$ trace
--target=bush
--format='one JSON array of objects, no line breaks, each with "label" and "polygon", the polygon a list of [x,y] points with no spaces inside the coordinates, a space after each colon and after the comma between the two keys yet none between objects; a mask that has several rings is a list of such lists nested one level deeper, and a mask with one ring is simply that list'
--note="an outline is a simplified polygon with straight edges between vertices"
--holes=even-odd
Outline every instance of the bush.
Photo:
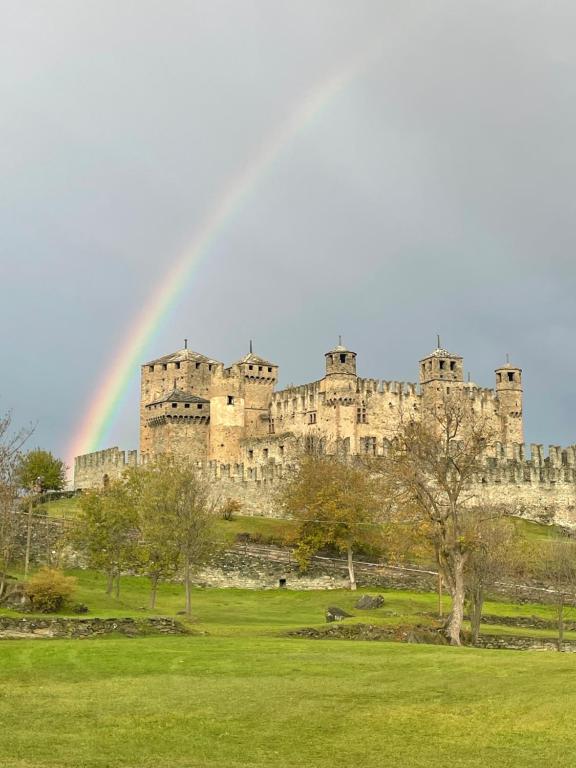
[{"label": "bush", "polygon": [[48,568],[43,568],[26,582],[25,590],[32,603],[33,609],[43,613],[49,613],[59,611],[67,600],[73,595],[76,583],[76,578],[66,576],[61,571]]},{"label": "bush", "polygon": [[221,517],[225,520],[231,521],[235,513],[239,512],[243,505],[238,500],[232,499],[227,499],[222,506],[220,510]]}]

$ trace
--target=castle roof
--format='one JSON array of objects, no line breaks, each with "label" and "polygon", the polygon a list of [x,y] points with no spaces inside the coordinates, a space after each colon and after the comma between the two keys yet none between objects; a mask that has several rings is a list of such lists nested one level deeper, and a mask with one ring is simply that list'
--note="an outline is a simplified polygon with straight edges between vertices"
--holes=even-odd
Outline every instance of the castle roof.
[{"label": "castle roof", "polygon": [[235,363],[236,365],[247,364],[253,364],[271,367],[277,367],[277,364],[268,361],[257,355],[252,352],[250,352],[242,358]]},{"label": "castle roof", "polygon": [[444,358],[463,359],[461,355],[451,353],[445,349],[438,347],[431,353],[422,359],[435,358]]},{"label": "castle roof", "polygon": [[187,348],[185,348],[178,351],[150,361],[144,365],[165,364],[173,362],[182,362],[187,361],[200,362],[217,365],[221,363],[200,353],[195,352]]},{"label": "castle roof", "polygon": [[186,393],[180,389],[174,388],[172,391],[158,399],[148,404],[149,406],[154,405],[171,402],[190,403],[200,403],[202,404],[209,403],[209,400],[193,395]]},{"label": "castle roof", "polygon": [[326,355],[336,353],[347,353],[356,354],[340,343],[335,347],[327,352]]}]

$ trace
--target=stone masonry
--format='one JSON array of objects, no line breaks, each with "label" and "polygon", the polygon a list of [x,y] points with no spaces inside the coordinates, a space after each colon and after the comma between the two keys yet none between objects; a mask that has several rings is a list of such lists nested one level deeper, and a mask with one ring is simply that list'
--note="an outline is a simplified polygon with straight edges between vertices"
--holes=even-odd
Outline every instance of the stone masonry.
[{"label": "stone masonry", "polygon": [[362,378],[356,372],[356,353],[340,344],[325,354],[325,376],[311,383],[277,390],[278,366],[251,351],[231,366],[186,348],[141,365],[140,453],[113,448],[75,458],[75,489],[95,488],[121,476],[126,467],[167,451],[196,461],[213,481],[216,494],[241,500],[245,514],[276,515],[275,492],[292,466],[294,450],[304,442],[337,445],[348,455],[382,455],[397,432],[402,415],[424,418],[438,399],[462,392],[469,398],[475,412],[487,419],[498,441],[478,483],[478,496],[513,507],[519,515],[569,524],[576,523],[576,448],[551,447],[546,457],[541,446],[523,446],[522,369],[507,362],[495,370],[495,389],[486,389],[464,379],[463,357],[438,347],[419,362],[419,384]]}]

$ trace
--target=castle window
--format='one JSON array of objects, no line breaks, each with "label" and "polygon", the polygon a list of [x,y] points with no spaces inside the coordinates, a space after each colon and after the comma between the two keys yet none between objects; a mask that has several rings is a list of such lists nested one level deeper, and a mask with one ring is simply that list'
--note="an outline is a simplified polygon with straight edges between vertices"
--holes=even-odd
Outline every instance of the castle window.
[{"label": "castle window", "polygon": [[154,365],[149,365],[149,372],[153,372],[154,370]]},{"label": "castle window", "polygon": [[167,370],[167,364],[163,364],[162,366],[162,370],[165,370],[163,371]]},{"label": "castle window", "polygon": [[502,377],[501,373],[497,373],[497,381],[500,382],[502,381]]},{"label": "castle window", "polygon": [[376,441],[376,437],[365,437],[362,442],[364,453],[372,455],[376,455],[377,449]]},{"label": "castle window", "polygon": [[198,362],[196,362],[195,367],[197,369],[201,368],[200,367],[200,363]]},{"label": "castle window", "polygon": [[451,371],[455,371],[456,367],[456,362],[454,361],[450,361],[450,369]]},{"label": "castle window", "polygon": [[197,409],[202,409],[203,407],[204,406],[200,403],[198,404],[197,405]]},{"label": "castle window", "polygon": [[178,369],[180,369],[180,362],[176,362],[175,364],[175,368]]},{"label": "castle window", "polygon": [[208,370],[211,371],[212,371],[212,364],[209,364],[208,366]]},{"label": "castle window", "polygon": [[340,354],[340,361],[341,363],[345,363],[346,361],[346,355],[344,354]]},{"label": "castle window", "polygon": [[423,376],[425,374],[425,370],[426,370],[425,364],[422,364],[421,368]]},{"label": "castle window", "polygon": [[263,367],[261,366],[260,367],[259,365],[258,370],[260,373],[263,369]]},{"label": "castle window", "polygon": [[282,445],[280,445],[279,448],[280,455],[283,456],[284,454],[284,446]]},{"label": "castle window", "polygon": [[177,408],[177,403],[174,402],[171,404],[172,408]]},{"label": "castle window", "polygon": [[247,453],[248,453],[248,457],[249,459],[253,459],[254,453],[253,449],[249,449]]},{"label": "castle window", "polygon": [[514,380],[514,373],[512,372],[508,372],[508,381],[513,382]]},{"label": "castle window", "polygon": [[230,395],[228,395],[227,398],[227,404],[230,405],[234,405],[234,397]]},{"label": "castle window", "polygon": [[270,449],[267,448],[263,449],[263,457],[264,459],[268,459],[269,455],[269,450]]},{"label": "castle window", "polygon": [[439,362],[439,366],[440,370],[444,370],[445,368],[445,362],[444,360],[440,360]]},{"label": "castle window", "polygon": [[357,423],[367,423],[366,409],[364,404],[361,405],[361,406],[357,408]]},{"label": "castle window", "polygon": [[253,370],[253,365],[250,365],[248,366],[249,370]]},{"label": "castle window", "polygon": [[312,412],[310,413],[309,414],[309,420],[308,418],[309,424],[315,424],[316,422],[316,412]]},{"label": "castle window", "polygon": [[269,425],[269,432],[270,434],[274,434],[275,432],[275,423],[273,419],[271,419]]},{"label": "castle window", "polygon": [[189,403],[185,403],[184,407],[187,409],[191,408],[190,407],[190,404]]}]

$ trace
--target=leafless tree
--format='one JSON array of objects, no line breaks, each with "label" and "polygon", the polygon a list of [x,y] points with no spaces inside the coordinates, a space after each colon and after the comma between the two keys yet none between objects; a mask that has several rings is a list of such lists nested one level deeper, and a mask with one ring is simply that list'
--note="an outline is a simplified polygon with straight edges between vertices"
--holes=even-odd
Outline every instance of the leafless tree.
[{"label": "leafless tree", "polygon": [[459,645],[464,613],[465,591],[465,570],[468,558],[477,544],[480,526],[496,514],[495,510],[481,505],[473,490],[482,470],[485,452],[492,438],[492,432],[486,420],[475,412],[469,398],[462,392],[439,398],[419,420],[412,418],[403,419],[398,434],[382,464],[390,498],[395,499],[396,506],[409,505],[415,515],[415,524],[419,521],[425,523],[436,554],[439,570],[452,599],[452,608],[445,628],[450,644]]}]

